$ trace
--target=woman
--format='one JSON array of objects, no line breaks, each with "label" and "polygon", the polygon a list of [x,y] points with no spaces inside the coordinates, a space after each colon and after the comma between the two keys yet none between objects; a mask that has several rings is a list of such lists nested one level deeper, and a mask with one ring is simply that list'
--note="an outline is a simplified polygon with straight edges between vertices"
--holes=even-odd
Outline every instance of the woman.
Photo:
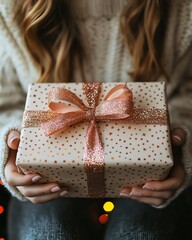
[{"label": "woman", "polygon": [[[173,146],[182,145],[182,157],[175,158],[175,164],[168,178],[161,182],[157,181],[146,183],[143,188],[123,189],[119,195],[135,200],[122,199],[116,201],[117,210],[109,223],[104,239],[171,239],[174,229],[169,227],[163,233],[162,229],[167,223],[162,220],[166,213],[151,207],[162,208],[166,206],[180,194],[191,182],[192,169],[191,136],[191,100],[192,84],[190,76],[190,62],[192,55],[192,18],[191,14],[192,4],[190,0],[181,1],[177,0],[164,1],[160,0],[80,0],[54,0],[44,1],[20,0],[19,3],[13,0],[2,0],[0,4],[0,40],[4,45],[0,45],[1,63],[1,93],[0,97],[1,119],[1,177],[4,184],[11,193],[20,200],[29,200],[24,203],[13,198],[9,213],[9,229],[14,229],[10,235],[10,239],[87,239],[93,239],[88,235],[87,226],[82,225],[82,220],[89,224],[89,220],[84,214],[86,206],[92,203],[86,200],[59,199],[71,189],[61,189],[57,183],[41,184],[33,184],[40,176],[33,174],[25,175],[18,173],[15,164],[15,156],[19,141],[19,133],[23,108],[28,84],[35,82],[104,81],[104,82],[119,81],[168,81],[168,100],[171,116],[172,138]],[[149,213],[149,222],[142,218],[145,213]],[[16,220],[16,214],[20,211],[20,219]],[[37,206],[32,203],[43,203]],[[138,212],[130,211],[138,208]],[[72,216],[78,212],[77,218]],[[13,93],[14,101],[10,98]]]}]

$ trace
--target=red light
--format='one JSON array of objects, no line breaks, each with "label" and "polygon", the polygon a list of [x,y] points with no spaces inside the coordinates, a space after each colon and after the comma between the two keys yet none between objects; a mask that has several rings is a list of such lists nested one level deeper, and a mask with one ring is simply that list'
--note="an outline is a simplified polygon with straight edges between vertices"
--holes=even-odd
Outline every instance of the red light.
[{"label": "red light", "polygon": [[99,217],[99,222],[102,224],[106,224],[108,221],[108,214],[104,214]]},{"label": "red light", "polygon": [[4,209],[1,205],[0,207],[0,213],[1,215],[4,211]]}]

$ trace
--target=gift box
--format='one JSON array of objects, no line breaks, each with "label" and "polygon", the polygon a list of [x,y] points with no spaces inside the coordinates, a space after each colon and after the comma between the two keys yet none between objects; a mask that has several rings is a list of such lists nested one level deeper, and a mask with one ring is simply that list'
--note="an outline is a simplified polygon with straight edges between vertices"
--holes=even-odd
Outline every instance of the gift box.
[{"label": "gift box", "polygon": [[25,174],[30,173],[39,173],[42,177],[39,183],[52,182],[59,182],[61,186],[66,186],[69,190],[68,197],[119,197],[120,190],[124,187],[140,186],[151,180],[162,180],[167,176],[173,163],[172,152],[170,138],[168,111],[166,101],[166,87],[164,82],[136,83],[103,83],[95,82],[93,83],[67,83],[33,84],[29,85],[21,132],[21,138],[16,160],[16,164]]}]

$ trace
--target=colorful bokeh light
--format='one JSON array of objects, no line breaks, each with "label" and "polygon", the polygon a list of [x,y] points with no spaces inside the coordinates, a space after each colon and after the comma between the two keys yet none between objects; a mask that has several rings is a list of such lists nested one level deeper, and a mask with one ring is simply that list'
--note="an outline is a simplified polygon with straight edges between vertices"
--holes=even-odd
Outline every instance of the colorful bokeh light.
[{"label": "colorful bokeh light", "polygon": [[108,214],[102,214],[99,218],[100,225],[101,224],[106,224],[108,221]]},{"label": "colorful bokeh light", "polygon": [[4,210],[3,206],[0,206],[0,213],[1,215],[4,211]]},{"label": "colorful bokeh light", "polygon": [[105,202],[104,206],[103,204],[103,209],[107,212],[111,212],[114,208],[114,204],[112,202],[108,201],[109,202]]}]

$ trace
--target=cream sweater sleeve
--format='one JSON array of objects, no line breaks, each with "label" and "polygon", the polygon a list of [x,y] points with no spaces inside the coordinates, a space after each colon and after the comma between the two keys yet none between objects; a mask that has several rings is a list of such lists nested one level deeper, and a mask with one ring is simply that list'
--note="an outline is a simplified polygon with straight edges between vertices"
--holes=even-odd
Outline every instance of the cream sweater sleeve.
[{"label": "cream sweater sleeve", "polygon": [[171,87],[171,91],[168,102],[169,109],[170,115],[170,120],[171,130],[178,128],[183,128],[187,134],[185,143],[182,146],[182,155],[180,161],[181,161],[185,171],[185,178],[183,184],[176,191],[172,197],[168,199],[165,203],[157,208],[161,208],[165,207],[173,201],[180,194],[184,191],[187,187],[192,186],[192,72],[191,68],[192,52],[192,42],[191,45],[187,50],[184,57],[179,61],[172,76],[172,82]]},{"label": "cream sweater sleeve", "polygon": [[187,134],[185,143],[183,144],[182,149],[182,155],[180,160],[182,161],[186,175],[184,181],[182,185],[176,192],[172,198],[168,200],[167,204],[175,198],[188,187],[192,185],[192,76],[187,79],[186,79],[185,83],[181,86],[176,95],[171,98],[170,101],[171,123],[171,127],[172,129],[177,128],[183,128]]},{"label": "cream sweater sleeve", "polygon": [[25,94],[22,89],[18,79],[17,75],[10,58],[7,56],[6,49],[2,41],[3,41],[0,36],[0,177],[4,185],[9,191],[11,194],[21,200],[26,200],[17,189],[13,186],[9,185],[5,177],[4,170],[5,165],[8,159],[9,149],[7,145],[7,136],[11,130],[16,130],[20,131],[24,105],[25,101]]}]

